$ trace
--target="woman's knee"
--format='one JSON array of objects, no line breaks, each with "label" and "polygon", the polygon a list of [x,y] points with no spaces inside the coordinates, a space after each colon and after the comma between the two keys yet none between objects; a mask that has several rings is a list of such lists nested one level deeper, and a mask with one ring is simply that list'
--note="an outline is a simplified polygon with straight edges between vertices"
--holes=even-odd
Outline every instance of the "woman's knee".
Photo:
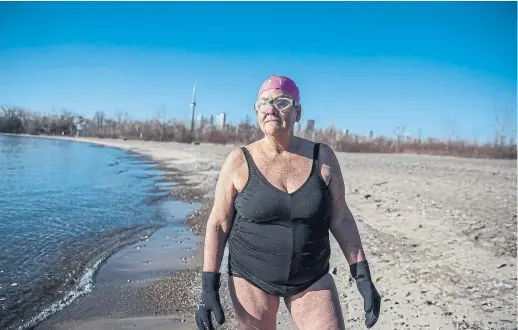
[{"label": "woman's knee", "polygon": [[255,306],[249,303],[246,307],[241,303],[234,303],[234,308],[235,312],[238,322],[240,330],[249,330],[253,329],[270,330],[275,330],[277,309],[273,306],[271,306],[271,310],[260,310]]},{"label": "woman's knee", "polygon": [[274,330],[276,323],[276,316],[279,306],[279,298],[266,293],[252,285],[243,279],[234,277],[229,277],[229,289],[232,302],[236,316],[238,320],[240,330],[249,329]]}]

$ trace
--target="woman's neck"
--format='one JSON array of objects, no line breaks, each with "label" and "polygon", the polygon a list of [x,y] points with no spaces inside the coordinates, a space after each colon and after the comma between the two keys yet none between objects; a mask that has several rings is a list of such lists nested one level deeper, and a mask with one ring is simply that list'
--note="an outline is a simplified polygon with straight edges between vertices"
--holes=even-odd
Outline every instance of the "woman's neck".
[{"label": "woman's neck", "polygon": [[292,134],[286,134],[288,135],[276,136],[265,136],[263,139],[263,146],[264,150],[268,153],[276,154],[280,154],[287,151],[292,151],[298,144],[297,138]]}]

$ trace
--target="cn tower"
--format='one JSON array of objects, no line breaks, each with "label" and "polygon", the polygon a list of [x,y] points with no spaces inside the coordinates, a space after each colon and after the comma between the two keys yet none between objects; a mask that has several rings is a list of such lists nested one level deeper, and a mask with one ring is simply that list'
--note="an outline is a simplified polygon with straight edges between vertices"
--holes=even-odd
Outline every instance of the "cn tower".
[{"label": "cn tower", "polygon": [[196,96],[195,83],[193,86],[193,91],[191,107],[191,124],[190,128],[191,132],[191,136],[193,136],[195,121],[195,114],[196,100]]}]

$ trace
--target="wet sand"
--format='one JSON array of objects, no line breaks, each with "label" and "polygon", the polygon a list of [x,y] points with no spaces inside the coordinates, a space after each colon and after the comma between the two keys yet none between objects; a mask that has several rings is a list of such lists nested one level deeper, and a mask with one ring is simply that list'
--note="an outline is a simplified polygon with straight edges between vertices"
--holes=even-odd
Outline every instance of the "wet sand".
[{"label": "wet sand", "polygon": [[[481,160],[436,156],[337,153],[346,183],[348,203],[356,219],[377,286],[382,296],[382,314],[375,328],[382,329],[516,329],[517,308],[516,295],[516,162],[503,160]],[[160,163],[164,170],[170,170],[171,180],[180,182],[170,195],[180,200],[200,203],[202,209],[188,215],[187,225],[197,238],[198,252],[188,251],[190,259],[178,269],[162,270],[158,276],[138,278],[146,269],[135,263],[110,281],[102,276],[108,266],[102,267],[96,279],[94,291],[55,315],[36,329],[195,329],[193,316],[199,291],[202,239],[216,181],[222,162],[234,146],[181,144],[123,140],[71,138],[77,140],[134,151],[150,157]],[[363,328],[362,302],[354,284],[350,281],[348,266],[336,242],[332,239],[331,269],[339,291],[347,328],[356,329]],[[221,292],[228,322],[217,329],[235,329],[235,322],[228,297],[225,272],[226,262],[224,257],[222,268],[223,282]],[[297,329],[282,303],[278,320],[278,329]],[[133,246],[110,259],[115,265]],[[123,282],[129,276],[135,276],[135,280]],[[151,238],[161,239],[158,232]]]}]

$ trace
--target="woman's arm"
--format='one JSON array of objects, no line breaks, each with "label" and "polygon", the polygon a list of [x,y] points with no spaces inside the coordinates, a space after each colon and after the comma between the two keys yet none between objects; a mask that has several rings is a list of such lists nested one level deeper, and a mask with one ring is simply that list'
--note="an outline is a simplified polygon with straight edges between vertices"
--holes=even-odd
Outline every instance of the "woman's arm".
[{"label": "woman's arm", "polygon": [[234,184],[235,174],[244,161],[242,151],[238,149],[234,149],[227,157],[222,166],[215,189],[214,203],[211,212],[207,221],[205,239],[204,252],[203,271],[210,272],[219,272],[220,267],[228,234],[231,228],[234,214],[234,201],[237,191]]},{"label": "woman's arm", "polygon": [[369,265],[366,259],[356,222],[345,200],[345,187],[339,163],[335,154],[329,146],[325,146],[325,160],[328,167],[324,169],[330,177],[328,185],[333,201],[332,213],[330,223],[330,230],[340,246],[349,264],[351,275],[355,280],[359,291],[364,300],[365,322],[366,327],[369,328],[376,324],[380,314],[381,298],[372,281]]},{"label": "woman's arm", "polygon": [[211,313],[213,314],[217,323],[221,325],[225,322],[225,317],[223,309],[221,305],[219,293],[221,273],[219,272],[226,242],[232,225],[234,210],[234,200],[237,193],[235,186],[235,175],[239,168],[243,163],[244,156],[239,149],[234,149],[227,157],[221,169],[216,186],[213,207],[207,221],[205,238],[204,253],[204,262],[202,276],[202,288],[199,302],[195,315],[196,326],[200,330],[213,329]]},{"label": "woman's arm", "polygon": [[365,260],[365,253],[364,253],[360,236],[355,220],[345,200],[345,186],[340,166],[337,158],[332,148],[324,144],[321,144],[323,153],[321,155],[324,161],[324,167],[323,171],[330,177],[328,185],[332,200],[332,212],[330,222],[330,229],[350,265]]}]

